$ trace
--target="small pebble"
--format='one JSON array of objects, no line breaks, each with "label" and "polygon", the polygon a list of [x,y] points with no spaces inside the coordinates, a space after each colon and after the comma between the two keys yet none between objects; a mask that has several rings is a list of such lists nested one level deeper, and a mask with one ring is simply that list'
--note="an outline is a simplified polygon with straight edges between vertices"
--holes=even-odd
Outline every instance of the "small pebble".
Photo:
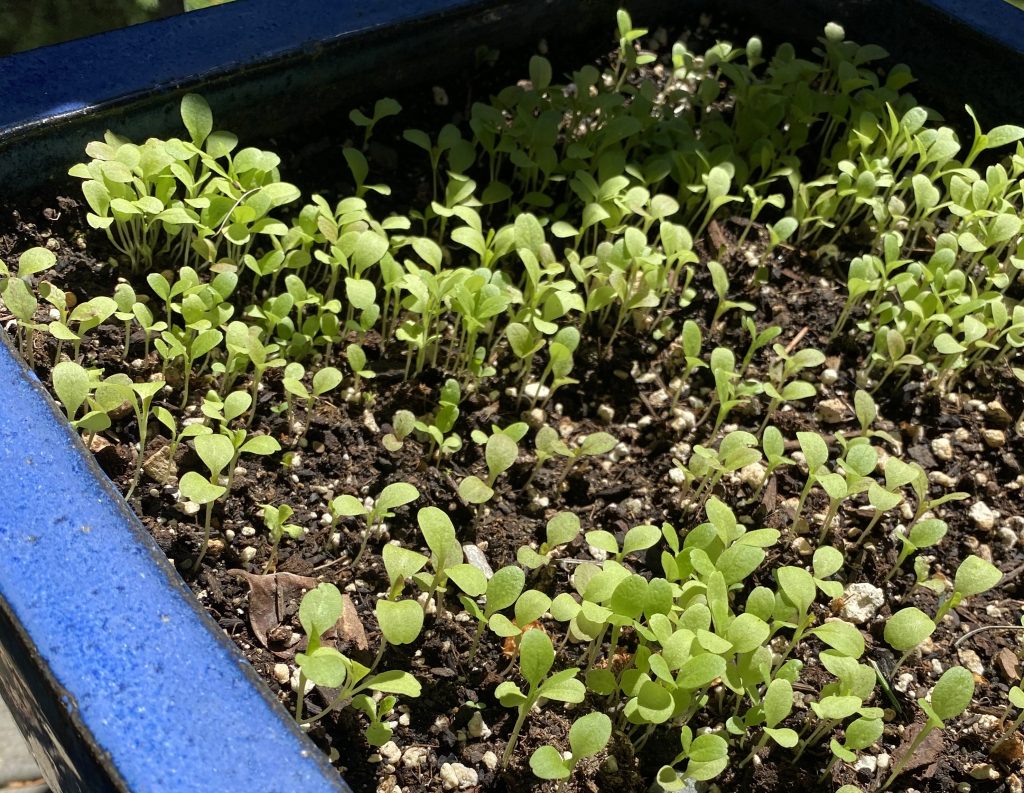
[{"label": "small pebble", "polygon": [[[290,679],[290,685],[293,692],[298,693],[299,687],[299,679],[301,670],[297,667],[291,672]],[[305,682],[305,694],[309,694],[314,689],[315,685],[312,681],[307,679]]]},{"label": "small pebble", "polygon": [[492,751],[486,751],[481,758],[481,761],[488,770],[493,771],[497,768],[498,762],[498,756]]},{"label": "small pebble", "polygon": [[835,369],[831,368],[825,368],[819,375],[819,381],[824,385],[829,386],[833,385],[838,381],[839,375]]},{"label": "small pebble", "polygon": [[480,711],[474,711],[467,725],[467,734],[472,738],[485,740],[491,736],[492,732],[488,725],[485,722]]},{"label": "small pebble", "polygon": [[602,423],[609,424],[614,420],[615,414],[614,408],[606,404],[602,404],[596,409],[597,417]]},{"label": "small pebble", "polygon": [[934,439],[931,443],[931,451],[936,458],[941,461],[948,462],[953,459],[953,448],[950,440],[946,437],[940,437]]},{"label": "small pebble", "polygon": [[989,531],[993,528],[995,520],[995,515],[985,502],[981,501],[977,501],[969,508],[969,515],[976,527],[984,531]]},{"label": "small pebble", "polygon": [[274,678],[282,685],[288,682],[290,678],[290,672],[288,666],[283,663],[276,663],[273,669]]},{"label": "small pebble", "polygon": [[394,765],[398,763],[402,756],[402,752],[394,741],[388,741],[379,748],[380,753],[385,762]]},{"label": "small pebble", "polygon": [[959,658],[963,666],[973,673],[980,676],[984,676],[985,668],[977,652],[971,649],[962,649],[958,651]]},{"label": "small pebble", "polygon": [[1003,447],[1006,442],[1005,431],[998,429],[985,429],[982,432],[983,441],[991,448],[996,449]]},{"label": "small pebble", "polygon": [[445,790],[464,790],[478,785],[478,775],[475,770],[466,766],[461,763],[443,763],[440,769],[440,775],[443,786]]},{"label": "small pebble", "polygon": [[839,614],[844,620],[856,624],[862,624],[868,622],[885,602],[885,596],[882,590],[867,582],[857,582],[848,585],[843,594],[844,602]]},{"label": "small pebble", "polygon": [[256,548],[252,546],[248,546],[243,548],[240,554],[240,558],[244,563],[248,563],[252,562],[256,555]]},{"label": "small pebble", "polygon": [[429,755],[429,750],[425,747],[414,746],[406,749],[401,756],[401,762],[404,767],[412,769],[418,768],[426,763]]}]

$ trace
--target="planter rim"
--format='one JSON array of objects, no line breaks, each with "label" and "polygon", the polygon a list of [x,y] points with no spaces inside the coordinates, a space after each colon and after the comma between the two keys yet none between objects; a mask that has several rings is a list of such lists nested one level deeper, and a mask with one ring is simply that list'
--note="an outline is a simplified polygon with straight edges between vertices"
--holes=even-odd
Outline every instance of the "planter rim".
[{"label": "planter rim", "polygon": [[[468,8],[485,6],[494,0],[397,0],[391,3],[367,3],[356,0],[291,0],[285,14],[276,0],[241,0],[14,54],[0,60],[0,132],[0,145],[53,125],[147,96],[176,91],[222,76],[319,51],[376,31],[394,29]],[[182,64],[181,53],[189,53],[189,64]]]}]

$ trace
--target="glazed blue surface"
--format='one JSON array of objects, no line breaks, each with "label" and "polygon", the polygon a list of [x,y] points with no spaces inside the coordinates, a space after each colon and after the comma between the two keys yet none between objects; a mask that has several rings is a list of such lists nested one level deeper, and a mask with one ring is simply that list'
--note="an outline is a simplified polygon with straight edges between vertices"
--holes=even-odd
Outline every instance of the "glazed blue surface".
[{"label": "glazed blue surface", "polygon": [[347,791],[340,778],[261,685],[244,659],[200,607],[152,540],[72,433],[31,373],[27,372],[5,344],[0,342],[0,494],[0,687],[34,748],[47,752],[40,769],[55,792],[129,790],[133,793],[271,793]]},{"label": "glazed blue surface", "polygon": [[920,0],[923,4],[931,6],[954,18],[1003,47],[1017,53],[1024,52],[1024,12],[1004,0]]},{"label": "glazed blue surface", "polygon": [[201,81],[214,74],[260,64],[332,45],[338,41],[476,4],[478,0],[393,0],[389,2],[367,2],[363,0],[289,0],[284,9],[280,0],[239,0],[228,4],[18,54],[0,60],[0,141],[3,136],[57,117],[81,114],[115,100],[124,101],[139,94]]}]

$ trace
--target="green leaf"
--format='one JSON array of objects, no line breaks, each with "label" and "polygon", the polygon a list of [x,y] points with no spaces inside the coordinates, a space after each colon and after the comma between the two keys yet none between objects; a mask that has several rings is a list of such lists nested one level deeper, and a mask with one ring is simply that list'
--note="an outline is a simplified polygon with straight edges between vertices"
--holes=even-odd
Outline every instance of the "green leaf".
[{"label": "green leaf", "polygon": [[708,653],[693,657],[683,664],[679,671],[678,682],[680,687],[688,689],[697,689],[708,685],[725,673],[726,665],[725,661],[722,657]]},{"label": "green leaf", "polygon": [[449,567],[446,572],[451,580],[465,593],[471,597],[475,598],[483,595],[487,588],[487,580],[482,571],[470,564],[460,564]]},{"label": "green leaf", "polygon": [[933,633],[935,629],[935,624],[926,614],[916,607],[906,607],[897,612],[886,622],[883,634],[886,642],[896,650],[903,652],[913,649]]},{"label": "green leaf", "polygon": [[863,635],[854,625],[838,619],[833,619],[810,631],[823,642],[849,658],[860,658],[864,651],[865,647]]},{"label": "green leaf", "polygon": [[200,474],[191,471],[184,474],[179,483],[179,490],[182,496],[191,501],[198,504],[206,504],[215,501],[226,493],[226,488],[212,483]]},{"label": "green leaf", "polygon": [[196,437],[193,442],[198,455],[210,471],[211,478],[216,477],[228,466],[234,456],[234,447],[230,439],[221,434],[210,434]]},{"label": "green leaf", "polygon": [[525,574],[521,568],[511,565],[498,569],[486,584],[486,609],[489,614],[511,606],[517,600],[525,584]]},{"label": "green leaf", "polygon": [[610,718],[603,713],[594,712],[585,715],[576,720],[571,727],[569,733],[569,742],[574,758],[586,758],[597,754],[605,748],[610,738],[612,726]]},{"label": "green leaf", "polygon": [[321,583],[314,589],[306,593],[300,602],[299,619],[305,633],[311,637],[320,637],[328,630],[333,627],[341,616],[343,608],[343,601],[341,593],[333,584]]},{"label": "green leaf", "polygon": [[535,776],[545,780],[555,780],[567,778],[571,773],[560,753],[555,747],[548,745],[543,745],[533,752],[528,763]]},{"label": "green leaf", "polygon": [[57,260],[55,254],[47,248],[37,246],[26,250],[19,258],[18,277],[25,279],[53,267]]},{"label": "green leaf", "polygon": [[312,381],[313,395],[320,396],[336,388],[342,382],[342,374],[337,368],[328,366],[320,369],[314,374]]},{"label": "green leaf", "polygon": [[650,724],[661,724],[671,718],[675,705],[671,692],[656,682],[647,680],[642,683],[636,698],[636,712],[644,721]]},{"label": "green leaf", "polygon": [[996,585],[1002,577],[1002,572],[991,563],[975,555],[970,555],[960,565],[955,575],[954,590],[961,593],[964,597],[974,595],[987,591]]},{"label": "green leaf", "polygon": [[843,565],[845,560],[841,551],[834,547],[830,546],[821,546],[814,552],[812,564],[815,577],[823,579],[828,577],[839,571]]},{"label": "green leaf", "polygon": [[69,419],[73,419],[93,388],[87,371],[77,363],[69,361],[61,361],[53,367],[51,374],[54,390],[66,410]]},{"label": "green leaf", "polygon": [[498,475],[510,468],[517,458],[519,451],[518,446],[514,440],[506,435],[499,433],[490,435],[487,441],[485,449],[485,458],[491,481],[495,480]]},{"label": "green leaf", "polygon": [[520,671],[524,678],[533,686],[538,686],[550,670],[554,660],[554,650],[551,640],[543,630],[528,630],[523,636],[520,643]]},{"label": "green leaf", "polygon": [[642,525],[631,528],[625,535],[621,552],[622,556],[626,556],[632,553],[650,548],[657,544],[661,539],[661,531],[658,527],[651,525]]},{"label": "green leaf", "polygon": [[397,670],[389,670],[375,675],[367,687],[372,690],[384,693],[397,694],[412,697],[418,697],[421,692],[421,685],[417,679],[408,672]]},{"label": "green leaf", "polygon": [[275,439],[268,435],[256,435],[247,440],[240,448],[241,452],[258,455],[267,455],[275,453],[281,449],[280,443]]},{"label": "green leaf", "polygon": [[773,728],[785,719],[791,712],[793,705],[793,692],[792,685],[786,680],[782,678],[775,678],[768,686],[763,700],[763,704],[766,726]]},{"label": "green leaf", "polygon": [[806,432],[797,432],[798,441],[805,458],[809,470],[812,474],[819,469],[828,459],[828,446],[818,433]]},{"label": "green leaf", "polygon": [[931,696],[931,703],[933,711],[943,722],[960,715],[971,704],[975,687],[974,675],[964,667],[951,667],[944,672],[933,688]]},{"label": "green leaf", "polygon": [[0,297],[2,297],[4,303],[14,316],[22,323],[30,323],[39,304],[26,282],[18,278],[11,278],[7,283]]},{"label": "green leaf", "polygon": [[607,453],[614,449],[618,442],[614,437],[605,432],[598,432],[587,436],[583,439],[579,450],[581,455],[588,456],[595,456]]},{"label": "green leaf", "polygon": [[375,500],[375,508],[382,511],[388,511],[407,504],[419,498],[419,491],[411,484],[403,482],[398,482],[386,486]]},{"label": "green leaf", "polygon": [[1024,138],[1024,128],[1017,126],[1008,124],[995,127],[987,133],[987,148],[991,148],[1000,147]]},{"label": "green leaf", "polygon": [[780,591],[784,598],[794,605],[803,616],[807,613],[816,596],[816,590],[813,578],[809,573],[801,568],[788,566],[777,569],[776,574],[779,584]]},{"label": "green leaf", "polygon": [[335,498],[330,505],[331,512],[336,516],[345,516],[350,517],[366,515],[369,511],[360,500],[351,495],[344,494]]},{"label": "green leaf", "polygon": [[385,639],[389,644],[396,645],[408,644],[416,640],[419,635],[423,625],[424,613],[419,603],[414,600],[402,600],[398,601],[378,600],[375,606],[375,614]]},{"label": "green leaf", "polygon": [[857,711],[862,705],[862,699],[856,696],[834,695],[822,697],[819,702],[811,703],[812,709],[820,719],[833,720],[840,720],[848,717]]},{"label": "green leaf", "polygon": [[329,688],[338,688],[343,684],[348,675],[348,664],[345,658],[336,649],[328,647],[319,647],[308,655],[301,653],[296,654],[296,661],[306,678],[315,684]]},{"label": "green leaf", "polygon": [[211,109],[205,99],[195,94],[187,94],[182,99],[180,111],[182,120],[189,133],[192,143],[200,148],[212,130],[213,122]]},{"label": "green leaf", "polygon": [[578,535],[580,531],[580,519],[575,513],[564,511],[555,514],[546,524],[546,536],[548,546],[552,547],[566,544],[573,541]]},{"label": "green leaf", "polygon": [[734,651],[741,654],[751,652],[761,646],[768,638],[770,631],[769,625],[759,617],[752,613],[746,612],[737,616],[729,625],[726,632],[726,638],[733,646]]},{"label": "green leaf", "polygon": [[545,593],[531,589],[522,593],[515,605],[515,618],[518,625],[524,627],[538,620],[547,611],[551,604],[551,599]]},{"label": "green leaf", "polygon": [[494,493],[493,489],[475,475],[471,475],[460,482],[458,488],[458,492],[461,498],[466,502],[470,504],[480,504],[485,503],[493,497]]},{"label": "green leaf", "polygon": [[619,551],[618,543],[613,534],[604,530],[592,530],[585,533],[586,542],[591,546],[612,555],[617,555]]}]

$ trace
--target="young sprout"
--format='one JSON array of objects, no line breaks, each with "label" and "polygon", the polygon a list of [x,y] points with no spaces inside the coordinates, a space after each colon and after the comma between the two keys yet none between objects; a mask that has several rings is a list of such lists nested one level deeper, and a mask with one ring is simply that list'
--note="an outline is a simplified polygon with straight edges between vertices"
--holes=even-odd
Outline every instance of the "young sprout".
[{"label": "young sprout", "polygon": [[525,694],[515,683],[508,681],[499,684],[495,691],[495,696],[503,706],[517,709],[517,718],[501,759],[501,767],[506,768],[513,754],[518,737],[527,716],[534,706],[546,700],[554,700],[571,703],[583,702],[586,691],[584,684],[575,678],[579,670],[572,668],[548,675],[556,657],[551,640],[543,630],[535,629],[524,632],[519,645],[520,673],[528,685]]},{"label": "young sprout", "polygon": [[885,625],[883,635],[886,642],[894,649],[903,653],[893,667],[893,671],[899,668],[916,648],[933,633],[936,627],[936,623],[918,608],[912,606],[904,608],[892,615]]},{"label": "young sprout", "polygon": [[361,346],[357,344],[349,344],[345,350],[346,358],[353,373],[354,377],[354,382],[353,386],[356,393],[359,393],[362,379],[370,380],[376,376],[374,372],[367,368],[367,357]]},{"label": "young sprout", "polygon": [[190,568],[197,572],[201,562],[205,555],[210,538],[213,503],[228,493],[226,487],[220,484],[222,472],[227,468],[234,456],[235,450],[230,439],[220,433],[196,436],[193,443],[197,454],[210,472],[209,478],[195,471],[186,472],[179,481],[179,490],[182,496],[196,504],[205,506],[204,534],[199,554]]},{"label": "young sprout", "polygon": [[488,476],[486,482],[474,475],[469,476],[460,483],[458,490],[459,494],[467,503],[478,505],[485,503],[490,500],[494,493],[493,487],[498,476],[509,469],[518,457],[519,449],[516,441],[507,435],[499,432],[490,436],[486,441],[485,450],[485,459],[488,470]]},{"label": "young sprout", "polygon": [[385,435],[381,441],[387,451],[396,452],[403,448],[405,439],[415,430],[416,418],[412,411],[404,410],[397,410],[392,419],[392,432]]},{"label": "young sprout", "polygon": [[964,598],[988,591],[998,584],[1003,575],[1001,571],[991,563],[975,555],[970,555],[961,563],[956,572],[952,591],[948,597],[940,600],[935,619],[936,623],[942,620],[949,610],[958,606]]},{"label": "young sprout", "polygon": [[599,712],[593,712],[585,715],[576,720],[570,728],[568,736],[570,750],[568,759],[563,756],[556,747],[549,745],[540,746],[531,756],[529,762],[531,769],[537,777],[547,780],[561,780],[557,790],[564,790],[565,782],[572,774],[580,760],[596,755],[606,747],[611,735],[612,723],[608,716]]},{"label": "young sprout", "polygon": [[263,574],[276,570],[277,557],[279,544],[285,535],[297,540],[305,533],[302,526],[285,522],[295,513],[291,506],[283,504],[278,507],[265,503],[262,507],[262,516],[271,538],[271,555],[264,567]]},{"label": "young sprout", "polygon": [[[322,583],[302,597],[299,610],[299,620],[307,636],[306,652],[296,654],[296,661],[300,670],[295,720],[305,724],[316,722],[335,710],[350,703],[360,694],[366,691],[417,697],[421,691],[421,684],[408,672],[393,670],[371,675],[372,670],[347,657],[334,648],[323,645],[323,634],[334,628],[342,614],[344,606],[341,594],[333,584]],[[315,716],[303,720],[302,711],[307,681],[337,691],[334,699]]]},{"label": "young sprout", "polygon": [[555,552],[559,547],[567,545],[577,538],[580,532],[580,519],[575,513],[564,511],[555,514],[546,524],[546,538],[537,552],[528,546],[521,546],[517,551],[516,557],[519,564],[528,569],[534,570],[549,564]]},{"label": "young sprout", "polygon": [[975,683],[973,675],[970,671],[962,667],[951,667],[943,673],[932,689],[930,702],[924,698],[918,698],[918,705],[928,719],[915,737],[906,751],[895,764],[891,773],[880,790],[887,790],[902,772],[908,761],[915,756],[918,749],[933,730],[943,728],[946,722],[962,714],[970,705],[973,698]]},{"label": "young sprout", "polygon": [[407,504],[419,498],[419,492],[413,485],[403,482],[398,482],[386,486],[368,507],[356,497],[347,494],[336,497],[329,505],[331,513],[335,521],[341,516],[365,518],[366,524],[358,551],[352,562],[352,566],[358,563],[366,549],[368,540],[374,530],[389,518],[394,517],[394,509]]}]

